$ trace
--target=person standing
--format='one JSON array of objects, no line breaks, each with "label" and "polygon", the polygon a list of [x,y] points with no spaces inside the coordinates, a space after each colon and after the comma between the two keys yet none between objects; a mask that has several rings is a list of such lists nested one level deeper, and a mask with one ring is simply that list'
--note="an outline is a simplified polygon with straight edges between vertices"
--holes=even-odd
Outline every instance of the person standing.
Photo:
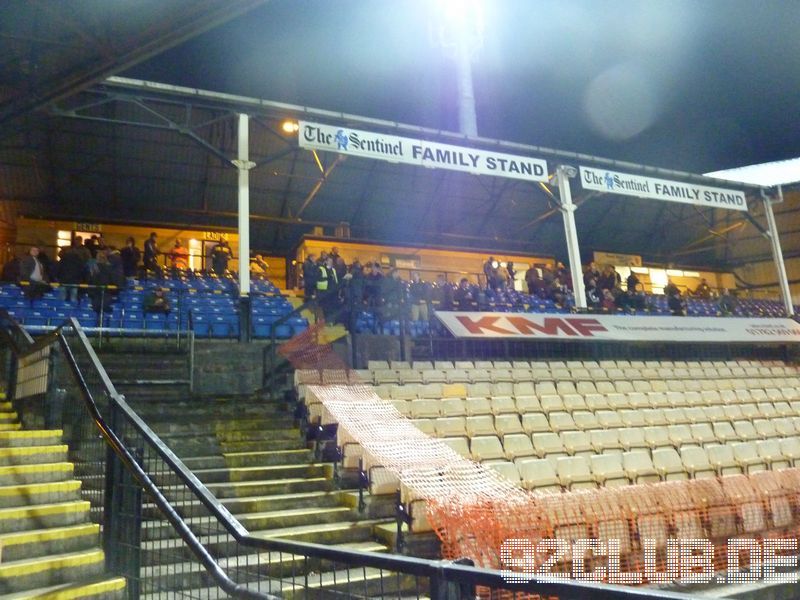
[{"label": "person standing", "polygon": [[211,254],[212,268],[214,272],[218,277],[222,277],[227,270],[229,261],[232,257],[232,252],[228,242],[224,239],[222,239],[214,247]]},{"label": "person standing", "polygon": [[141,258],[141,251],[136,247],[134,237],[130,237],[126,240],[126,244],[120,252],[124,277],[129,278],[135,278],[138,270],[139,262]]},{"label": "person standing", "polygon": [[302,265],[302,270],[304,294],[304,299],[306,303],[315,296],[317,288],[316,285],[319,275],[319,269],[313,254],[308,254]]},{"label": "person standing", "polygon": [[157,244],[157,236],[156,232],[151,232],[149,238],[145,241],[144,248],[143,263],[145,274],[149,271],[152,271],[159,280],[163,277],[163,273],[157,261],[157,257],[160,253]]},{"label": "person standing", "polygon": [[83,258],[83,254],[80,250],[81,246],[79,241],[75,239],[71,246],[63,249],[61,258],[58,264],[58,279],[61,285],[60,291],[62,299],[68,301],[77,302],[79,291],[78,285],[84,282],[87,275],[86,264]]},{"label": "person standing", "polygon": [[429,320],[429,305],[431,301],[431,286],[426,282],[421,280],[420,273],[415,271],[411,273],[411,282],[409,286],[408,293],[410,308],[411,321]]},{"label": "person standing", "polygon": [[22,259],[20,267],[20,283],[25,282],[24,293],[31,301],[42,297],[45,292],[50,289],[45,268],[39,259],[40,250],[36,245],[30,248],[28,256]]}]

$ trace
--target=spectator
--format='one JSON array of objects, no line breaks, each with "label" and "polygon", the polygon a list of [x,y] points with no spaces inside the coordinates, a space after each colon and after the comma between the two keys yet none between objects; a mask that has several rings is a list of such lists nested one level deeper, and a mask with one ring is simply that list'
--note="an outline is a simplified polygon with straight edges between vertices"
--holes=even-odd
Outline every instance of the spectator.
[{"label": "spectator", "polygon": [[79,239],[75,238],[71,246],[62,250],[61,260],[58,265],[58,276],[59,282],[63,285],[60,287],[62,299],[73,302],[77,302],[79,292],[78,285],[84,282],[88,274],[86,261],[84,259],[85,254],[80,251],[81,249]]},{"label": "spectator", "polygon": [[145,299],[143,307],[145,313],[157,313],[166,314],[170,312],[170,304],[162,288],[158,287],[159,288],[153,288],[150,294]]},{"label": "spectator", "polygon": [[600,292],[597,287],[596,280],[592,277],[590,277],[586,285],[585,291],[586,295],[587,308],[593,311],[599,310],[601,306],[601,301]]},{"label": "spectator", "polygon": [[694,296],[699,298],[706,299],[710,299],[711,295],[711,288],[709,287],[705,278],[703,278],[698,286],[693,293]]},{"label": "spectator", "polygon": [[568,290],[557,275],[553,280],[552,284],[549,290],[548,296],[559,309],[564,307],[567,298]]},{"label": "spectator", "polygon": [[182,246],[182,242],[180,239],[176,239],[175,244],[170,254],[171,266],[174,271],[184,271],[188,269],[189,263],[189,253],[187,249]]},{"label": "spectator", "polygon": [[600,272],[595,262],[590,262],[584,274],[584,284],[588,287],[590,279],[594,279],[596,285],[600,278]]},{"label": "spectator", "polygon": [[221,239],[213,248],[211,253],[212,271],[219,277],[224,276],[228,268],[228,264],[232,256],[232,251],[227,240]]},{"label": "spectator", "polygon": [[467,278],[462,278],[457,289],[456,290],[453,295],[453,302],[455,310],[464,311],[471,311],[477,309],[477,299],[475,296]]},{"label": "spectator", "polygon": [[532,264],[526,271],[525,276],[528,292],[531,295],[540,295],[541,287],[542,280],[538,269]]},{"label": "spectator", "polygon": [[106,250],[109,266],[111,270],[112,285],[116,286],[120,289],[124,288],[126,283],[122,261],[121,252],[116,247],[110,246]]},{"label": "spectator", "polygon": [[330,321],[334,318],[335,313],[339,306],[339,283],[332,257],[328,256],[323,264],[319,265],[319,271],[320,275],[317,284],[317,293],[322,310],[326,320]]},{"label": "spectator", "polygon": [[315,295],[317,287],[317,282],[319,275],[319,267],[315,260],[315,255],[311,254],[308,254],[302,265],[302,269],[304,293],[304,300],[307,302],[312,299]]},{"label": "spectator", "polygon": [[618,287],[621,287],[621,277],[612,265],[606,265],[597,281],[597,285],[600,290],[613,290]]},{"label": "spectator", "polygon": [[506,265],[506,270],[508,277],[508,283],[507,287],[511,289],[515,289],[515,282],[516,272],[514,268],[514,264],[512,261],[508,261]]},{"label": "spectator", "polygon": [[429,320],[429,305],[431,301],[431,286],[426,282],[422,281],[419,272],[415,271],[411,273],[411,282],[409,286],[408,294],[410,307],[410,315],[412,321]]},{"label": "spectator", "polygon": [[261,254],[256,254],[250,261],[250,269],[251,273],[265,276],[268,274],[269,266]]},{"label": "spectator", "polygon": [[729,316],[734,313],[736,306],[736,299],[727,288],[723,288],[718,301],[718,308],[723,316]]},{"label": "spectator", "polygon": [[612,313],[616,312],[617,305],[612,291],[613,290],[605,289],[603,291],[602,305],[601,306],[604,312]]},{"label": "spectator", "polygon": [[404,287],[399,272],[396,268],[392,268],[387,277],[383,278],[381,285],[381,295],[383,302],[382,316],[384,321],[395,320],[399,319],[402,314],[402,308],[405,304],[404,300]]},{"label": "spectator", "polygon": [[349,329],[352,331],[355,325],[359,313],[363,307],[364,295],[364,284],[365,282],[363,268],[357,258],[351,265],[348,273],[345,274],[343,282],[343,299],[349,309]]},{"label": "spectator", "polygon": [[384,278],[380,263],[374,262],[370,264],[370,269],[365,278],[365,298],[368,306],[372,308],[377,307],[381,305],[381,294],[382,282]]},{"label": "spectator", "polygon": [[637,283],[633,291],[628,291],[628,304],[630,308],[636,311],[644,311],[649,309],[646,295],[643,284]]},{"label": "spectator", "polygon": [[347,266],[343,258],[339,255],[339,251],[338,247],[332,247],[330,256],[331,256],[333,260],[334,269],[336,270],[339,281],[342,281],[344,277],[347,272]]},{"label": "spectator", "polygon": [[453,310],[454,304],[454,298],[452,286],[446,280],[445,274],[438,274],[435,285],[431,289],[431,305],[434,310],[448,311]]},{"label": "spectator", "polygon": [[100,247],[99,239],[97,235],[93,235],[83,243],[90,255],[90,259],[96,259],[97,254]]},{"label": "spectator", "polygon": [[106,252],[98,249],[96,256],[96,261],[95,268],[89,281],[91,287],[88,294],[95,312],[108,311],[112,310],[110,306],[112,299],[116,294],[114,291],[107,289],[109,285],[115,285],[113,278],[113,274]]},{"label": "spectator", "polygon": [[143,263],[146,277],[147,271],[152,271],[159,280],[163,277],[163,273],[157,261],[157,257],[160,253],[157,246],[157,236],[156,232],[151,232],[149,238],[145,241]]},{"label": "spectator", "polygon": [[640,282],[635,272],[632,269],[626,280],[626,288],[628,292],[635,292],[637,286]]},{"label": "spectator", "polygon": [[134,237],[129,237],[126,241],[126,245],[120,252],[120,254],[124,276],[127,278],[135,278],[138,270],[138,265],[141,258],[141,251],[136,247]]},{"label": "spectator", "polygon": [[563,262],[557,262],[555,271],[554,275],[559,279],[561,285],[564,286],[567,291],[572,289],[572,284],[571,273],[565,266]]},{"label": "spectator", "polygon": [[668,308],[673,316],[685,316],[685,305],[679,289],[671,280],[668,280],[668,285],[663,289],[668,298]]},{"label": "spectator", "polygon": [[20,266],[20,282],[26,282],[24,289],[25,295],[32,301],[35,299],[41,298],[44,293],[50,289],[47,277],[46,271],[39,259],[40,249],[36,246],[32,246],[29,251],[29,255],[22,259]]}]

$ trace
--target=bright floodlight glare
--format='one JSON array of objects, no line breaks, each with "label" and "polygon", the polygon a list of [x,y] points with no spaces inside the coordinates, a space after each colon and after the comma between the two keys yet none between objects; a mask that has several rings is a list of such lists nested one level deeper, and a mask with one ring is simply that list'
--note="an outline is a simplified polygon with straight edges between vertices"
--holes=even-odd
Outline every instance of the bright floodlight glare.
[{"label": "bright floodlight glare", "polygon": [[290,120],[286,120],[282,123],[281,127],[284,132],[288,134],[297,133],[299,130],[299,125],[296,121]]},{"label": "bright floodlight glare", "polygon": [[[483,9],[481,0],[437,0],[438,19],[444,35],[448,40],[442,40],[449,44],[453,44],[458,41],[481,44],[483,32]],[[460,41],[454,38],[462,38]]]}]

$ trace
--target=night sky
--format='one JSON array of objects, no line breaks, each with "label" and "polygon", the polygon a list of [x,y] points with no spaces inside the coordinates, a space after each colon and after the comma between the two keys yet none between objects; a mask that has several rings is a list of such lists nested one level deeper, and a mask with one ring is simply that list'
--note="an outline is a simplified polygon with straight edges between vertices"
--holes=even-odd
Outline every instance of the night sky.
[{"label": "night sky", "polygon": [[[484,0],[484,43],[473,59],[479,135],[488,137],[697,172],[701,172],[800,156],[800,0],[641,0]],[[271,0],[266,5],[134,68],[123,75],[457,131],[456,82],[452,57],[432,42],[432,0]]]}]

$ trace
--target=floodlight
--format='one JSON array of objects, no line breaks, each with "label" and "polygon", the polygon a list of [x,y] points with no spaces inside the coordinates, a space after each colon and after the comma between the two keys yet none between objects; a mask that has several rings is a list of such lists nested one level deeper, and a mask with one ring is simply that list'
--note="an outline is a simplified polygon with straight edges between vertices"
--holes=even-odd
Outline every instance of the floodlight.
[{"label": "floodlight", "polygon": [[281,128],[284,133],[291,134],[299,132],[299,125],[297,121],[291,120],[286,120],[281,124]]}]

